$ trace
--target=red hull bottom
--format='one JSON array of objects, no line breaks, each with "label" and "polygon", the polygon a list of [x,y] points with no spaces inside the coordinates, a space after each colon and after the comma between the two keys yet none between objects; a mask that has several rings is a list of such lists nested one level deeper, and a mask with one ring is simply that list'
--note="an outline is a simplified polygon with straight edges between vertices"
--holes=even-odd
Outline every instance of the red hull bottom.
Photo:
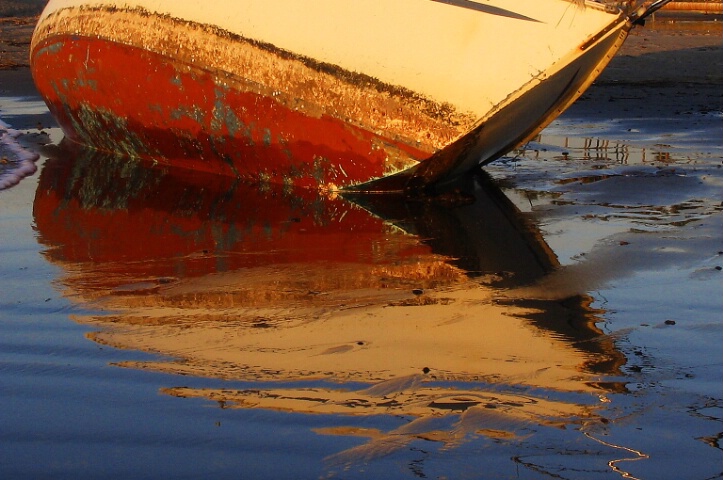
[{"label": "red hull bottom", "polygon": [[38,89],[69,139],[104,151],[153,160],[163,164],[240,178],[245,181],[327,189],[349,186],[392,174],[415,165],[430,154],[326,115],[315,116],[287,106],[255,91],[246,81],[222,71],[202,69],[146,50],[92,38],[64,36],[55,36],[35,46],[33,54],[33,75]]}]

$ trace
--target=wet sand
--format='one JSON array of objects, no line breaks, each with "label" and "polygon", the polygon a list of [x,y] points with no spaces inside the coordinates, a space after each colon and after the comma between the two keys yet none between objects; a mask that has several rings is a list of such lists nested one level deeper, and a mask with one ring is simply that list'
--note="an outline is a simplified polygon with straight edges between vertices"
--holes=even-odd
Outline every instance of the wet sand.
[{"label": "wet sand", "polygon": [[678,117],[683,114],[720,111],[722,103],[720,85],[723,80],[723,56],[720,43],[722,22],[712,22],[684,24],[676,23],[674,17],[659,14],[643,28],[633,30],[622,49],[595,83],[567,114],[568,117],[581,116],[606,119],[633,117]]},{"label": "wet sand", "polygon": [[[660,14],[648,28],[636,31],[602,77],[579,102],[532,143],[486,169],[496,185],[483,178],[466,186],[478,202],[462,208],[388,203],[381,205],[241,190],[217,180],[160,173],[109,162],[100,170],[98,158],[47,159],[38,126],[57,139],[58,131],[36,100],[16,100],[34,94],[28,70],[17,50],[0,60],[15,67],[0,71],[0,119],[23,133],[18,142],[40,153],[39,173],[0,193],[3,261],[0,271],[3,382],[12,389],[0,401],[13,416],[3,420],[3,439],[10,453],[0,470],[17,479],[59,473],[59,477],[152,478],[171,475],[267,478],[402,478],[406,477],[495,478],[679,478],[683,458],[691,478],[714,478],[721,473],[721,232],[723,228],[721,116],[721,24],[672,25]],[[5,31],[21,32],[27,23],[1,23]],[[165,203],[159,192],[184,192]],[[250,212],[239,207],[249,203],[267,206]],[[33,461],[28,452],[40,451],[41,462]]]}]

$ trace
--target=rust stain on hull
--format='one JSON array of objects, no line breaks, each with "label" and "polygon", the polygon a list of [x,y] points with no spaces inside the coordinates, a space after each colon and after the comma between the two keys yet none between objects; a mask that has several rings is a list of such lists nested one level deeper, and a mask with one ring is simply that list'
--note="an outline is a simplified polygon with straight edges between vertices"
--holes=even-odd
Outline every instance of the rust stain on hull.
[{"label": "rust stain on hull", "polygon": [[[316,62],[215,28],[153,14],[153,29],[148,29],[150,13],[140,9],[66,8],[48,16],[37,28],[32,49],[34,80],[70,139],[105,150],[248,179],[305,186],[346,186],[408,169],[466,132],[474,122],[473,116],[456,113],[449,105],[438,104],[402,88],[387,85],[372,78]],[[92,36],[77,32],[94,32]]]}]

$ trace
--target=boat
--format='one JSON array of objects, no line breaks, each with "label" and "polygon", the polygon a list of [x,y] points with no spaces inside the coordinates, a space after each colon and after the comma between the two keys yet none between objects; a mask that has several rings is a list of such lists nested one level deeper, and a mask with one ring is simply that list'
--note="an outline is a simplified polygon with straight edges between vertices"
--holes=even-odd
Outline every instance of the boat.
[{"label": "boat", "polygon": [[361,191],[396,190],[419,192],[450,181],[500,157],[531,138],[564,111],[588,88],[621,46],[631,29],[670,0],[626,2],[621,6],[584,0],[376,0],[340,2],[336,0],[213,0],[202,6],[194,0],[50,0],[38,21],[31,43],[31,69],[36,87],[69,140],[101,151],[176,167],[234,177],[247,182],[336,191],[341,189]]}]

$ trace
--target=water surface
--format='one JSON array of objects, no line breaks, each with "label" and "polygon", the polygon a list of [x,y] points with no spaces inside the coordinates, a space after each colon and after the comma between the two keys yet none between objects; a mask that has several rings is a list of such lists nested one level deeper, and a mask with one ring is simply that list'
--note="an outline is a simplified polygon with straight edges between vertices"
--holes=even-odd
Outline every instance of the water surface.
[{"label": "water surface", "polygon": [[61,140],[56,128],[17,137],[24,148],[42,153],[37,173],[0,193],[0,304],[0,432],[2,478],[721,478],[722,241],[721,152],[714,113],[702,118],[704,126],[689,134],[643,122],[634,127],[614,122],[576,120],[571,112],[533,142],[440,197],[410,201],[392,196],[346,197],[236,182],[78,151],[65,152],[36,145]]}]

